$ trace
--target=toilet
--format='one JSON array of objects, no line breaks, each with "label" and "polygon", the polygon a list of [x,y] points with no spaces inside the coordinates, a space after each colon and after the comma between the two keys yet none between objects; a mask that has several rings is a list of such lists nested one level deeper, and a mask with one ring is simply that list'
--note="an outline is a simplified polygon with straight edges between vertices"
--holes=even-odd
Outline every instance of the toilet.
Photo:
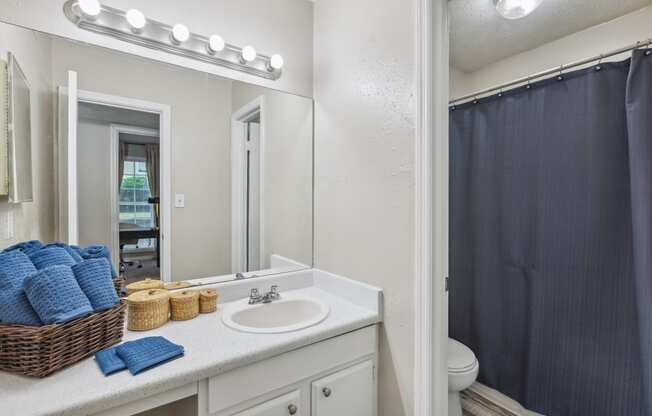
[{"label": "toilet", "polygon": [[478,374],[479,368],[479,364],[473,352],[465,345],[449,337],[448,342],[447,358],[448,370],[448,416],[462,416],[462,408],[459,393],[473,384]]}]

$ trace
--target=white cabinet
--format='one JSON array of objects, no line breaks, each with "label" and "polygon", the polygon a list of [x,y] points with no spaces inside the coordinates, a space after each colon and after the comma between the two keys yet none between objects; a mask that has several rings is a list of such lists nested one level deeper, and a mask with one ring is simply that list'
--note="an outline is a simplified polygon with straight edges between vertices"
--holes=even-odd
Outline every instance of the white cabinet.
[{"label": "white cabinet", "polygon": [[305,416],[308,414],[301,404],[301,394],[299,390],[297,390],[255,406],[246,410],[237,413],[232,416]]},{"label": "white cabinet", "polygon": [[312,404],[312,416],[374,416],[374,362],[369,360],[313,382],[311,398]]}]

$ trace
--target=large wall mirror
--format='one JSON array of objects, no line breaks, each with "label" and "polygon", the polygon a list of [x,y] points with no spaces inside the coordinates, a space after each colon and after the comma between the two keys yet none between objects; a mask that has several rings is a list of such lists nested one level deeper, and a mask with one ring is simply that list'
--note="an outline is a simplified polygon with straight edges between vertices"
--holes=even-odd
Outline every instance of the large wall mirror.
[{"label": "large wall mirror", "polygon": [[123,265],[128,282],[145,278],[204,283],[312,267],[313,245],[313,100],[217,76],[0,23],[13,35],[6,46],[18,57],[30,48],[41,51],[39,60],[21,63],[51,68],[50,76],[39,80],[51,94],[38,98],[55,102],[56,174],[56,219],[58,239],[79,245],[102,244],[112,249],[115,263]]}]

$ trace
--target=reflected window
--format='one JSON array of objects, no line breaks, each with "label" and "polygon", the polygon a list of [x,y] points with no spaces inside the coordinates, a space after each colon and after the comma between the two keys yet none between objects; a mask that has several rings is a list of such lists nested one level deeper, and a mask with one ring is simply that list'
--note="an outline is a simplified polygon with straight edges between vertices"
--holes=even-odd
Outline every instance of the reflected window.
[{"label": "reflected window", "polygon": [[[137,160],[124,160],[124,172],[122,182],[120,186],[120,223],[127,223],[146,228],[151,228],[155,226],[155,219],[152,205],[147,201],[151,196],[147,174],[147,166],[145,161]],[[139,240],[138,248],[151,247],[155,244],[153,239],[148,239],[144,240]]]}]

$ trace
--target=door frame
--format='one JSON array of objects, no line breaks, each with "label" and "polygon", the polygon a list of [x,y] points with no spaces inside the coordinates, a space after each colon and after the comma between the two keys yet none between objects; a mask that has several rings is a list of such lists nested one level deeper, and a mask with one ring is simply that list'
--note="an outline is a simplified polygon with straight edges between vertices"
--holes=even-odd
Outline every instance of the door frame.
[{"label": "door frame", "polygon": [[[169,105],[113,95],[78,89],[76,99],[77,103],[88,103],[120,108],[143,112],[159,114],[159,130],[161,193],[160,241],[161,245],[161,280],[165,282],[172,281],[171,271],[172,267],[171,250],[171,206],[172,196],[171,173],[171,109]],[[78,216],[77,209],[78,205],[77,180],[77,150],[76,141],[73,146],[67,139],[67,180],[68,208],[67,223],[69,240],[76,243],[78,238]],[[76,128],[78,121],[77,113],[73,116],[69,114],[69,122]],[[67,94],[69,90],[65,87],[59,87],[63,94]],[[60,221],[62,216],[67,214],[60,212]]]},{"label": "door frame", "polygon": [[257,112],[260,114],[259,163],[259,236],[260,264],[262,269],[265,262],[265,254],[266,250],[265,241],[265,147],[266,127],[265,96],[259,96],[232,113],[231,121],[231,189],[232,199],[231,210],[232,236],[231,240],[232,254],[231,269],[232,273],[244,272],[246,248],[246,239],[244,238],[245,226],[244,208],[245,204],[245,183],[244,179],[245,169],[243,162],[246,144],[244,139],[245,133],[245,124],[248,117]]},{"label": "door frame", "polygon": [[415,307],[415,337],[414,400],[415,416],[448,415],[448,383],[447,360],[448,330],[448,221],[449,198],[448,189],[449,174],[448,131],[449,63],[448,0],[418,0],[416,17],[417,61],[417,118],[415,160],[416,186]]},{"label": "door frame", "polygon": [[[115,262],[119,258],[119,185],[118,181],[119,161],[119,144],[120,134],[128,134],[151,137],[159,137],[159,147],[160,145],[160,134],[158,130],[121,124],[112,124],[110,126],[110,190],[111,218],[110,222],[112,251]],[[158,169],[162,170],[161,165]]]}]

